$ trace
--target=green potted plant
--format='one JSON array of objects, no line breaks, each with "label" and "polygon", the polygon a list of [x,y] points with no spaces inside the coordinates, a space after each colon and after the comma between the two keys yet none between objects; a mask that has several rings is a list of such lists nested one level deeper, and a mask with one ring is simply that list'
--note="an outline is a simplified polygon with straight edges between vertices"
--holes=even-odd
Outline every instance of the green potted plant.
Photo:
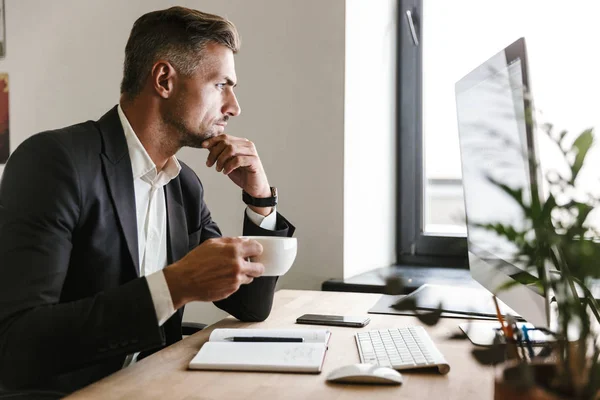
[{"label": "green potted plant", "polygon": [[[558,324],[550,358],[543,360],[539,357],[531,359],[526,357],[503,364],[497,379],[496,398],[559,399],[565,398],[582,399],[600,399],[600,344],[593,326],[600,324],[600,308],[589,289],[591,281],[600,277],[600,244],[598,231],[588,224],[588,218],[600,202],[600,198],[589,193],[582,193],[582,188],[578,186],[578,178],[594,140],[593,130],[588,128],[571,140],[566,131],[556,132],[552,124],[545,124],[540,129],[560,153],[566,167],[565,172],[551,171],[544,177],[548,192],[548,196],[539,196],[541,165],[526,153],[529,171],[529,188],[514,187],[491,176],[486,178],[505,193],[522,209],[525,220],[523,227],[516,227],[502,223],[469,221],[469,225],[485,229],[510,242],[516,250],[515,256],[530,274],[530,282],[551,295],[557,308]],[[498,342],[494,347],[487,349],[474,349],[474,356],[483,364],[503,363],[506,357],[505,344]],[[411,301],[400,301],[394,307],[398,309],[413,309],[420,320],[429,325],[436,324],[441,315],[441,309],[431,312],[418,311],[418,305]],[[388,279],[388,293],[399,293],[402,285],[399,276]],[[514,282],[498,287],[497,293],[510,287]],[[522,152],[520,147],[511,150]],[[532,118],[525,118],[531,124]],[[526,189],[531,195],[524,195]]]}]

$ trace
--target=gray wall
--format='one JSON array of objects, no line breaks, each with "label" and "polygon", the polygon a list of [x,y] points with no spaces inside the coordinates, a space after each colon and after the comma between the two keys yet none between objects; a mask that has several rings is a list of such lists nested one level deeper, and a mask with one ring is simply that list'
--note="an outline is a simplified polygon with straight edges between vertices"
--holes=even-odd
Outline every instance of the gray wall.
[{"label": "gray wall", "polygon": [[[354,233],[352,245],[361,240],[357,230],[365,227],[363,213],[373,212],[344,202],[344,182],[375,179],[383,186],[384,195],[390,191],[390,166],[386,166],[382,176],[376,166],[360,173],[355,179],[344,171],[345,87],[354,94],[353,110],[372,102],[374,96],[387,96],[387,90],[377,92],[381,76],[368,76],[368,69],[378,65],[378,60],[362,65],[352,82],[345,81],[345,53],[350,45],[358,55],[365,41],[345,42],[347,28],[364,29],[356,13],[351,25],[346,26],[345,0],[156,0],[134,1],[111,0],[93,1],[69,0],[5,0],[7,55],[0,62],[0,71],[9,73],[11,149],[36,132],[98,118],[118,101],[124,48],[133,21],[145,12],[178,4],[226,16],[236,24],[242,36],[242,48],[236,59],[239,86],[237,92],[243,113],[229,124],[228,133],[255,141],[271,183],[280,189],[280,211],[297,225],[299,244],[298,257],[292,270],[280,280],[279,287],[317,290],[323,280],[344,274],[344,234],[344,214],[353,216],[347,226]],[[183,149],[178,156],[191,166],[201,178],[206,188],[206,200],[225,235],[240,235],[243,209],[240,190],[225,177],[205,167],[206,150]],[[370,236],[382,238],[384,245],[372,250],[380,254],[372,264],[358,247],[349,255],[361,260],[346,268],[346,276],[391,262],[393,253],[389,214],[390,202],[385,200],[385,216],[370,228]],[[192,304],[186,311],[186,318],[211,322],[223,315],[210,304]],[[370,108],[370,115],[356,116],[350,122],[353,126],[373,117],[393,121],[393,107],[380,110]],[[385,0],[368,20],[376,27],[378,17],[389,23],[385,8],[392,8],[393,1]],[[394,128],[386,121],[375,126],[387,147]],[[367,30],[361,33],[376,42],[383,30]],[[364,7],[371,1],[348,0],[348,8]],[[346,134],[365,137],[366,131],[355,130]],[[391,160],[386,146],[384,162]],[[367,158],[358,165],[369,166]],[[357,151],[353,150],[353,159],[359,159]],[[355,184],[353,193],[361,189]],[[351,85],[363,85],[352,90]]]}]

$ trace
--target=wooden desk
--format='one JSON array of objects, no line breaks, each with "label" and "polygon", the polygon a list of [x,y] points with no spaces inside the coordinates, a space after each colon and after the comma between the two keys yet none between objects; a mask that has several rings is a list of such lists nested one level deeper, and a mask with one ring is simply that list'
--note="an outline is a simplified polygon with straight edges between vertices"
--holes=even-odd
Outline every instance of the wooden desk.
[{"label": "wooden desk", "polygon": [[332,384],[325,381],[327,374],[336,367],[360,362],[353,335],[358,331],[421,324],[415,317],[391,315],[370,315],[371,322],[366,328],[327,327],[333,332],[321,375],[305,374],[252,372],[187,371],[188,364],[214,328],[295,328],[295,318],[305,313],[315,313],[357,315],[366,315],[368,310],[381,296],[377,294],[283,290],[276,293],[272,312],[267,321],[260,323],[241,323],[230,316],[184,340],[73,394],[68,399],[295,399],[303,400],[341,399],[491,399],[493,395],[493,370],[479,366],[470,355],[471,345],[467,340],[453,341],[445,338],[458,330],[459,319],[445,319],[435,327],[428,329],[430,335],[452,367],[449,374],[442,376],[435,372],[402,372],[405,382],[400,386]]}]

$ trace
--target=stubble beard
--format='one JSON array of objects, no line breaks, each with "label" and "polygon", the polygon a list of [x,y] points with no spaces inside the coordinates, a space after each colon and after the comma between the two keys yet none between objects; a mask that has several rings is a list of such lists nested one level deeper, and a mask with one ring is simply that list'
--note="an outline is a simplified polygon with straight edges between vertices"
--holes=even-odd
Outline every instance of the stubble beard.
[{"label": "stubble beard", "polygon": [[216,136],[216,132],[208,130],[200,133],[196,133],[187,128],[184,124],[180,124],[180,126],[178,130],[179,134],[179,141],[180,147],[184,147],[201,148],[202,143],[206,140],[214,136]]},{"label": "stubble beard", "polygon": [[217,135],[217,132],[211,129],[200,132],[195,131],[186,125],[185,120],[182,115],[175,115],[172,113],[167,113],[164,118],[164,123],[169,130],[174,131],[174,136],[176,139],[178,148],[186,147],[201,148],[202,143],[206,140]]}]

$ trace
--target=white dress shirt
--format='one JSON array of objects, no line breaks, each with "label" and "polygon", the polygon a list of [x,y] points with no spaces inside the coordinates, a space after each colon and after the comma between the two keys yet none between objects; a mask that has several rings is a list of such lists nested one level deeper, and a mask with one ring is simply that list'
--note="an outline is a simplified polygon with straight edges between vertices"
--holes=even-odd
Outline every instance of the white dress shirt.
[{"label": "white dress shirt", "polygon": [[[167,214],[164,187],[173,179],[177,177],[181,169],[180,164],[175,156],[170,157],[162,170],[158,171],[152,160],[134,132],[122,109],[119,104],[118,113],[125,135],[132,167],[136,207],[140,276],[146,277],[156,314],[159,327],[163,324],[173,315],[175,311],[171,295],[162,270],[167,264]],[[252,222],[264,229],[275,230],[276,224],[276,216],[275,207],[269,215],[265,217],[246,207],[246,214]]]}]

